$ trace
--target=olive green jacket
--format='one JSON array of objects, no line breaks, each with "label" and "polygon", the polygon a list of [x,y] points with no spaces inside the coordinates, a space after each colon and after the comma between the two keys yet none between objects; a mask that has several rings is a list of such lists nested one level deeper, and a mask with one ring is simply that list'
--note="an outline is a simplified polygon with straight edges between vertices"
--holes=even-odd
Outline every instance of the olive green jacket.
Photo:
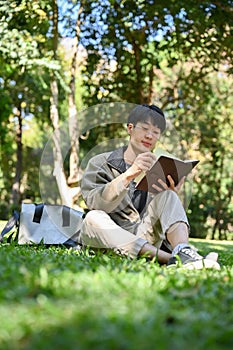
[{"label": "olive green jacket", "polygon": [[[140,211],[142,216],[142,210],[138,211],[135,206],[133,200],[135,196],[135,184],[132,180],[127,188],[124,186],[122,173],[126,170],[126,166],[123,155],[126,148],[122,147],[114,151],[100,154],[95,156],[89,160],[88,164],[83,177],[81,186],[82,194],[87,206],[91,210],[95,209],[98,210],[102,210],[109,214],[116,223],[123,228],[133,233],[135,233],[136,226],[141,222]],[[139,192],[139,197],[144,197],[137,200],[141,202],[141,207],[145,207],[147,193],[140,191],[136,191]]]}]

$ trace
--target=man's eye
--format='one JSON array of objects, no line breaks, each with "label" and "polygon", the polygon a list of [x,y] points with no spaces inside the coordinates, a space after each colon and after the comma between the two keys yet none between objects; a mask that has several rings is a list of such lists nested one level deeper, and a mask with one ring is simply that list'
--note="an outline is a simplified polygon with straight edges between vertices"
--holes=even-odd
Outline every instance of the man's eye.
[{"label": "man's eye", "polygon": [[149,130],[149,128],[143,127],[141,128],[146,132],[150,131]]}]

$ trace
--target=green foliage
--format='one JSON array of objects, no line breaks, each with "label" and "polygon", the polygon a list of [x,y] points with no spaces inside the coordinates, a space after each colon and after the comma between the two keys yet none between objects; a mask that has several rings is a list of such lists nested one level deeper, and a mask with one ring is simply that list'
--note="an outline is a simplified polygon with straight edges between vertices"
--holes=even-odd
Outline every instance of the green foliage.
[{"label": "green foliage", "polygon": [[231,132],[231,126],[233,123],[232,106],[233,102],[232,95],[232,78],[225,79],[224,74],[212,74],[204,78],[204,82],[197,82],[196,87],[193,83],[193,89],[187,89],[182,83],[181,88],[183,96],[183,102],[181,107],[175,105],[174,110],[176,110],[175,124],[178,129],[182,139],[186,141],[186,146],[190,151],[190,157],[199,158],[201,161],[196,174],[193,191],[193,199],[190,206],[190,221],[192,229],[192,235],[195,237],[206,237],[208,233],[211,237],[227,238],[232,239],[231,235],[225,235],[231,230],[232,224],[232,200],[233,190],[231,176],[233,171],[231,158],[233,142]]},{"label": "green foliage", "polygon": [[49,2],[44,0],[40,1],[29,2],[24,0],[20,1],[0,1],[0,12],[1,16],[0,23],[0,52],[5,59],[10,62],[12,68],[26,67],[31,68],[37,60],[41,58],[41,50],[45,42],[45,36],[49,27],[48,17],[46,12],[50,7]]},{"label": "green foliage", "polygon": [[[1,147],[0,151],[1,163],[1,182],[3,189],[0,194],[0,199],[4,208],[8,208],[8,212],[11,211],[12,207],[18,205],[11,197],[12,187],[15,181],[24,181],[24,188],[28,188],[31,184],[25,185],[25,181],[33,179],[33,186],[36,190],[32,198],[38,198],[38,180],[34,174],[38,172],[39,160],[37,163],[37,168],[29,166],[35,161],[35,157],[30,158],[31,162],[28,161],[26,148],[22,147],[21,130],[21,125],[23,130],[27,127],[28,121],[34,117],[39,120],[38,124],[41,126],[43,121],[48,120],[49,102],[49,79],[48,68],[57,69],[57,64],[51,61],[50,46],[47,34],[50,26],[49,21],[50,1],[38,1],[30,2],[24,1],[0,1],[0,61],[1,65],[0,74],[0,88],[3,92],[0,98],[1,105],[0,110],[0,117]],[[1,213],[2,218],[10,214],[4,209]],[[21,146],[23,163],[21,161]],[[34,156],[39,151],[34,150]],[[24,196],[27,197],[28,193],[24,192]],[[23,164],[23,172],[20,171]],[[23,186],[21,186],[21,192],[23,192]],[[34,146],[38,149],[38,144]]]},{"label": "green foliage", "polygon": [[60,247],[27,246],[1,245],[0,264],[1,281],[0,300],[1,323],[0,336],[1,349],[9,350],[57,348],[61,349],[150,349],[154,347],[160,349],[185,349],[191,347],[200,350],[210,348],[214,350],[230,349],[232,345],[233,300],[231,291],[233,282],[232,256],[233,245],[228,243],[197,241],[193,241],[203,254],[213,250],[220,252],[220,260],[223,265],[221,271],[204,270],[194,271],[179,269],[167,269],[144,259],[132,260],[109,253],[104,255],[87,249],[80,251],[66,250]]},{"label": "green foliage", "polygon": [[[231,7],[232,1],[223,1],[219,3],[188,1],[150,1],[146,2],[138,1],[131,2],[123,1],[109,1],[108,0],[85,4],[82,16],[80,39],[88,52],[88,59],[84,72],[85,82],[89,87],[92,93],[87,96],[87,103],[95,104],[101,100],[102,102],[120,99],[128,102],[139,103],[150,101],[153,93],[153,83],[158,84],[161,77],[160,72],[164,58],[167,62],[168,67],[175,67],[177,63],[190,61],[194,64],[197,62],[203,74],[219,67],[219,63],[223,61],[227,62],[227,70],[232,71],[232,44],[230,39],[232,31],[232,14]],[[191,81],[185,80],[186,85],[192,87]],[[171,98],[166,90],[166,101]]]}]

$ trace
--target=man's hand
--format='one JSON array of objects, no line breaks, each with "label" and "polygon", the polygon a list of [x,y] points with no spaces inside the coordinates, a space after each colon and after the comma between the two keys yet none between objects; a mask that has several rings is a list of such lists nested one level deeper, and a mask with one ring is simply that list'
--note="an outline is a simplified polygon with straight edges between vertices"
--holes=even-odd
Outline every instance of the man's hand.
[{"label": "man's hand", "polygon": [[125,173],[126,178],[126,182],[130,183],[129,182],[138,176],[143,172],[145,172],[149,170],[152,167],[156,160],[156,156],[152,153],[150,152],[146,152],[138,155],[135,159],[130,168],[127,169]]},{"label": "man's hand", "polygon": [[146,152],[138,155],[132,165],[133,169],[134,167],[136,171],[144,171],[144,172],[148,171],[152,167],[156,160],[156,156],[152,153],[150,152]]},{"label": "man's hand", "polygon": [[173,178],[169,175],[167,177],[169,181],[170,185],[168,186],[165,182],[160,179],[158,181],[161,186],[161,187],[154,184],[151,186],[159,192],[161,192],[168,189],[172,190],[177,193],[179,193],[180,190],[184,183],[185,179],[185,177],[182,177],[182,178],[176,186],[175,185]]}]

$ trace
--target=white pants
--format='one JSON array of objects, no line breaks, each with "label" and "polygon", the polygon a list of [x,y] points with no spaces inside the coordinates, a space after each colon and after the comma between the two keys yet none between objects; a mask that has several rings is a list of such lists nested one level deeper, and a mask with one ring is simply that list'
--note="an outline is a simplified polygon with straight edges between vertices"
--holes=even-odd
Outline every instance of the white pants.
[{"label": "white pants", "polygon": [[166,233],[171,226],[179,222],[184,222],[189,226],[185,211],[179,198],[175,192],[170,190],[166,190],[156,195],[149,204],[134,234],[117,225],[106,212],[99,210],[91,210],[85,217],[81,231],[81,244],[95,248],[113,249],[115,251],[133,258],[137,256],[143,245],[147,242],[159,248],[166,239]]}]

